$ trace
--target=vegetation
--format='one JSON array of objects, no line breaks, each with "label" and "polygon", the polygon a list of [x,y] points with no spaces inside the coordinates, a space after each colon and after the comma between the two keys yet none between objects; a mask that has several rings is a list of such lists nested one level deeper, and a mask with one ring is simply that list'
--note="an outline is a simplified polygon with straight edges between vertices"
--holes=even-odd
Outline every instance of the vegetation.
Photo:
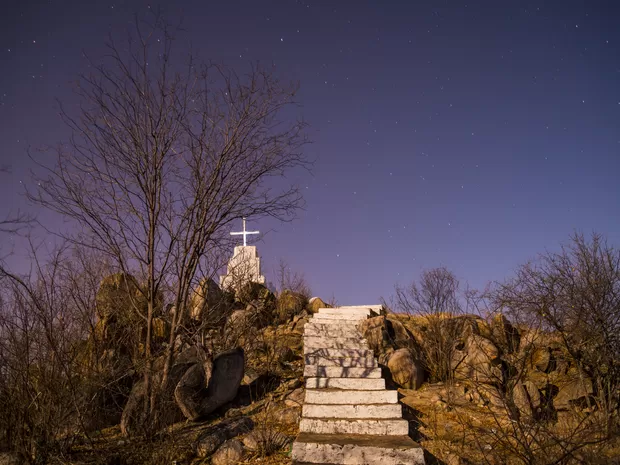
[{"label": "vegetation", "polygon": [[395,309],[400,311],[390,317],[404,326],[421,348],[418,355],[424,364],[430,382],[417,394],[405,390],[404,403],[417,410],[422,443],[439,457],[451,463],[528,464],[557,464],[610,463],[620,450],[620,391],[618,329],[620,314],[620,252],[607,244],[602,236],[594,234],[590,239],[577,234],[557,253],[548,252],[519,268],[514,278],[491,287],[484,293],[458,293],[459,285],[453,274],[442,268],[424,272],[420,282],[407,289],[396,288]]}]

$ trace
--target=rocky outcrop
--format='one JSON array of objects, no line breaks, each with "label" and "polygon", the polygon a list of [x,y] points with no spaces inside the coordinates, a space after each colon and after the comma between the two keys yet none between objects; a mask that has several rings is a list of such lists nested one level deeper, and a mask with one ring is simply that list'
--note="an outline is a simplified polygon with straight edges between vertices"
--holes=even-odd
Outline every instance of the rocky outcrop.
[{"label": "rocky outcrop", "polygon": [[204,278],[199,284],[190,297],[188,307],[189,315],[192,320],[201,321],[208,318],[210,320],[221,320],[227,312],[230,304],[225,294],[218,285],[212,278]]},{"label": "rocky outcrop", "polygon": [[309,312],[314,313],[312,314],[317,313],[320,308],[327,308],[332,307],[326,303],[319,297],[313,297],[309,299],[307,308]]},{"label": "rocky outcrop", "polygon": [[407,349],[399,349],[392,353],[388,361],[387,366],[390,371],[393,381],[401,387],[407,389],[419,389],[425,380],[424,368],[421,362],[413,357],[412,353]]},{"label": "rocky outcrop", "polygon": [[196,443],[196,453],[198,457],[205,458],[212,454],[226,441],[249,432],[254,426],[253,421],[248,417],[241,417],[239,418],[226,419],[217,424],[206,429],[199,437]]},{"label": "rocky outcrop", "polygon": [[[159,395],[158,408],[153,418],[149,419],[149,428],[159,429],[185,418],[196,420],[210,413],[234,399],[242,379],[244,367],[243,349],[234,349],[221,353],[211,361],[208,355],[201,348],[194,346],[180,354],[170,371],[168,382]],[[139,432],[145,426],[144,409],[144,400],[145,392],[144,381],[140,380],[134,386],[122,413],[120,426],[123,434],[127,436]],[[152,380],[153,386],[161,386],[163,361],[163,357],[155,361]]]},{"label": "rocky outcrop", "polygon": [[236,465],[242,462],[245,455],[245,449],[243,443],[237,439],[229,439],[220,446],[211,458],[211,465]]},{"label": "rocky outcrop", "polygon": [[207,359],[190,367],[183,375],[177,384],[174,393],[177,404],[187,419],[196,420],[205,416],[234,399],[243,378],[245,361],[243,349],[233,349],[220,354],[212,360]]},{"label": "rocky outcrop", "polygon": [[540,410],[542,403],[542,397],[536,385],[531,381],[527,380],[516,384],[513,389],[513,401],[516,407],[519,411],[521,415],[532,416],[537,414]]},{"label": "rocky outcrop", "polygon": [[285,323],[292,320],[292,318],[305,312],[305,308],[308,302],[307,298],[303,295],[289,290],[285,290],[277,297],[275,321],[279,324]]},{"label": "rocky outcrop", "polygon": [[471,380],[479,382],[501,386],[504,381],[504,373],[502,367],[502,361],[500,357],[500,352],[496,345],[490,340],[472,332],[464,341],[460,341],[453,350],[452,355],[451,363],[454,379],[467,381]]}]

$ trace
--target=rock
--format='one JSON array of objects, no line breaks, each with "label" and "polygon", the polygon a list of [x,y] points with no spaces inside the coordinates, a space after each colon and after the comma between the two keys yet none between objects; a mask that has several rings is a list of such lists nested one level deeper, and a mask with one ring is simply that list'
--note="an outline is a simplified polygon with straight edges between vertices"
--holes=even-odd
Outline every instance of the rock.
[{"label": "rock", "polygon": [[156,341],[156,339],[161,339],[167,341],[170,335],[170,328],[168,322],[160,318],[153,318],[153,337]]},{"label": "rock", "polygon": [[386,323],[388,334],[395,347],[401,348],[405,348],[409,346],[410,342],[414,338],[400,321],[393,319],[387,318]]},{"label": "rock", "polygon": [[197,420],[202,416],[201,405],[202,398],[206,395],[206,388],[212,375],[213,367],[213,360],[209,358],[202,363],[197,363],[191,366],[180,379],[176,386],[174,393],[175,399],[177,404],[186,418],[193,421]]},{"label": "rock", "polygon": [[551,350],[547,347],[537,347],[532,349],[531,350],[530,357],[528,361],[530,368],[545,373],[547,373],[550,367],[551,359]]},{"label": "rock", "polygon": [[476,334],[472,334],[467,338],[466,345],[466,350],[470,363],[493,363],[498,361],[499,359],[500,352],[496,345],[490,340]]},{"label": "rock", "polygon": [[256,451],[261,455],[269,455],[287,446],[292,440],[290,437],[272,428],[267,427],[265,428],[257,428],[244,437],[242,441],[247,448],[251,450]]},{"label": "rock", "polygon": [[541,395],[536,385],[531,381],[525,381],[525,382],[515,384],[513,392],[513,402],[522,415],[531,416],[537,412],[541,405]]},{"label": "rock", "polygon": [[501,346],[507,354],[516,352],[519,348],[520,337],[518,332],[516,329],[502,313],[497,313],[492,318],[490,326],[491,333],[493,340]]},{"label": "rock", "polygon": [[242,418],[226,419],[217,424],[206,429],[199,437],[196,444],[196,454],[202,458],[207,457],[217,450],[224,442],[235,437],[249,432],[254,426],[253,421],[248,417],[240,417]]},{"label": "rock", "polygon": [[224,417],[227,418],[236,418],[240,417],[244,415],[244,413],[243,409],[239,408],[230,408],[225,412]]},{"label": "rock", "polygon": [[239,348],[221,353],[213,359],[212,365],[207,361],[192,366],[179,381],[175,389],[175,398],[183,414],[190,420],[196,420],[212,412],[235,398],[244,373],[244,356],[243,349]]},{"label": "rock", "polygon": [[304,310],[307,303],[307,299],[304,295],[289,290],[285,290],[277,297],[276,310],[276,321],[280,324],[288,322],[295,316],[301,314]]},{"label": "rock", "polygon": [[423,383],[425,379],[424,370],[422,364],[419,360],[416,360],[408,349],[397,349],[390,357],[388,361],[387,366],[391,373],[393,380],[400,386],[407,389],[418,389]]},{"label": "rock", "polygon": [[360,325],[360,329],[364,338],[368,341],[369,348],[374,351],[376,357],[379,359],[380,363],[386,363],[394,349],[391,338],[390,339],[385,317],[383,315],[363,320]]},{"label": "rock", "polygon": [[[168,383],[161,394],[161,400],[155,418],[150,418],[148,428],[157,429],[181,420],[183,415],[177,404],[173,401],[174,389],[184,374],[198,361],[195,357],[195,350],[193,353],[194,357],[190,356],[189,351],[184,351],[187,355],[180,356],[170,370]],[[134,384],[121,416],[120,426],[122,434],[126,436],[132,435],[147,427],[143,413],[144,398],[145,392],[143,378]],[[163,357],[155,360],[152,381],[153,385],[161,384]]]},{"label": "rock", "polygon": [[405,348],[412,352],[415,359],[419,359],[422,352],[421,348],[414,337],[405,327],[401,322],[394,319],[389,319],[381,315],[363,320],[360,324],[360,330],[378,359],[380,364],[385,365],[393,353],[396,349]]},{"label": "rock", "polygon": [[210,320],[218,320],[224,317],[227,312],[230,303],[224,293],[212,278],[203,278],[190,297],[188,305],[189,315],[192,320],[203,321],[206,317]]},{"label": "rock", "polygon": [[284,402],[287,407],[300,407],[303,405],[305,398],[305,388],[301,387],[294,390],[289,394],[286,397]]},{"label": "rock", "polygon": [[309,321],[309,317],[306,315],[297,315],[293,320],[293,321],[290,326],[291,331],[295,332],[295,333],[300,335],[303,334],[305,324]]},{"label": "rock", "polygon": [[319,297],[313,297],[309,299],[307,309],[312,313],[317,313],[320,308],[331,308],[331,306],[327,304]]},{"label": "rock", "polygon": [[502,367],[502,362],[499,356],[500,352],[493,342],[486,338],[475,333],[471,333],[464,343],[458,344],[452,354],[451,365],[455,379],[460,380],[467,380],[471,379],[484,383],[498,385],[503,383],[504,379],[504,375]]},{"label": "rock", "polygon": [[252,304],[248,304],[245,310],[237,310],[231,313],[226,322],[225,327],[225,333],[228,340],[240,342],[249,338],[251,339],[256,330],[264,328],[269,325],[271,319],[271,315],[264,314]]},{"label": "rock", "polygon": [[290,347],[286,346],[284,347],[280,347],[277,351],[277,358],[279,362],[284,362],[282,363],[290,362],[294,361],[297,357],[295,353]]},{"label": "rock", "polygon": [[250,367],[249,367],[245,370],[242,382],[245,385],[249,385],[251,384],[260,378],[260,374],[254,369]]},{"label": "rock", "polygon": [[249,303],[256,301],[262,309],[268,310],[270,312],[275,308],[276,298],[274,294],[264,285],[257,283],[250,282],[245,285],[236,293],[235,297],[238,302],[246,305]]},{"label": "rock", "polygon": [[280,409],[274,411],[273,416],[274,420],[278,423],[289,425],[298,424],[300,420],[301,416],[301,407],[288,407]]},{"label": "rock", "polygon": [[575,377],[564,382],[558,383],[558,392],[553,401],[554,407],[558,410],[566,410],[572,405],[576,405],[582,402],[585,402],[587,398],[593,394],[593,384],[591,380],[585,377],[581,378]]},{"label": "rock", "polygon": [[304,385],[304,384],[300,379],[296,378],[288,381],[284,384],[286,389],[293,390],[294,390]]},{"label": "rock", "polygon": [[242,461],[245,454],[244,446],[238,439],[229,439],[220,446],[211,458],[212,465],[237,465]]},{"label": "rock", "polygon": [[125,273],[117,273],[106,277],[102,280],[96,295],[96,308],[97,314],[100,320],[104,320],[114,315],[121,313],[131,313],[132,305],[134,305],[140,294],[138,283],[134,277]]}]

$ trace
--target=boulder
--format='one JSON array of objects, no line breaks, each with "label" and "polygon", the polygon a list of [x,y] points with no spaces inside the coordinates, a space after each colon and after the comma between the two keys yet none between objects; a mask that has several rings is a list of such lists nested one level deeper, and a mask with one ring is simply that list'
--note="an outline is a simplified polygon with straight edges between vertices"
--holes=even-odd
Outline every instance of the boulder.
[{"label": "boulder", "polygon": [[475,380],[483,383],[497,385],[503,383],[504,379],[504,375],[499,350],[492,341],[477,334],[471,333],[464,343],[457,344],[452,354],[451,365],[455,379],[460,380]]},{"label": "boulder", "polygon": [[132,308],[137,302],[140,296],[138,284],[134,277],[125,273],[117,273],[106,277],[102,280],[96,295],[96,311],[99,319],[104,320],[114,315],[121,313],[130,313]]},{"label": "boulder", "polygon": [[320,297],[313,297],[309,299],[307,308],[312,314],[317,313],[320,308],[331,308],[331,305],[329,305],[323,301]]},{"label": "boulder", "polygon": [[254,426],[253,421],[248,417],[241,417],[239,418],[226,419],[215,425],[209,427],[199,436],[196,445],[196,453],[198,457],[204,458],[210,456],[214,452],[226,441],[235,437],[249,432]]},{"label": "boulder", "polygon": [[386,319],[383,315],[363,320],[360,324],[360,329],[363,336],[367,341],[370,349],[374,351],[375,356],[379,359],[381,364],[385,359],[385,363],[394,350],[391,339],[390,339],[386,323]]},{"label": "boulder", "polygon": [[211,457],[211,465],[236,465],[243,461],[245,453],[244,445],[237,439],[229,439],[222,444]]},{"label": "boulder", "polygon": [[301,416],[301,407],[297,406],[298,407],[287,407],[275,410],[273,413],[273,418],[277,423],[287,425],[291,425],[298,424],[300,420]]},{"label": "boulder", "polygon": [[307,303],[307,299],[304,295],[289,290],[285,290],[277,297],[276,310],[276,321],[280,324],[291,321],[293,317],[302,313],[305,313],[305,308]]},{"label": "boulder", "polygon": [[541,407],[542,399],[541,395],[536,385],[531,381],[528,380],[521,383],[517,383],[514,387],[513,392],[513,402],[522,415],[531,416],[535,414],[539,409]]},{"label": "boulder", "polygon": [[557,394],[553,399],[554,407],[558,410],[564,410],[568,409],[572,406],[578,406],[578,405],[586,402],[588,397],[592,395],[594,391],[592,380],[586,377],[573,377],[557,383],[558,390]]},{"label": "boulder", "polygon": [[283,448],[292,442],[291,438],[281,432],[269,427],[256,428],[242,439],[243,444],[249,449],[257,452],[261,455],[269,455],[278,450]]},{"label": "boulder", "polygon": [[227,312],[229,303],[224,293],[212,278],[204,278],[193,292],[189,299],[188,310],[189,315],[192,320],[201,321],[206,318],[213,319],[217,319],[224,316]]},{"label": "boulder", "polygon": [[305,399],[305,388],[301,387],[294,390],[286,396],[284,403],[288,407],[302,407]]},{"label": "boulder", "polygon": [[529,352],[528,364],[530,370],[535,370],[540,372],[547,373],[550,367],[551,363],[551,350],[547,347],[533,347]]},{"label": "boulder", "polygon": [[425,375],[422,363],[414,358],[411,352],[407,349],[397,349],[390,357],[388,361],[387,366],[391,373],[393,381],[403,388],[416,390],[421,386],[425,379]]},{"label": "boulder", "polygon": [[465,395],[468,400],[475,403],[480,406],[491,405],[498,408],[505,409],[504,399],[502,393],[494,386],[487,384],[480,384],[482,383],[467,387]]},{"label": "boulder", "polygon": [[415,341],[412,334],[410,333],[400,321],[394,319],[386,318],[387,333],[395,348],[406,348],[410,347],[413,341]]},{"label": "boulder", "polygon": [[466,345],[466,349],[470,363],[495,363],[499,360],[500,352],[496,345],[490,340],[476,334],[472,334],[467,338]]},{"label": "boulder", "polygon": [[202,363],[197,363],[187,370],[176,386],[174,393],[177,404],[187,419],[196,420],[209,414],[234,399],[236,395],[244,374],[245,357],[242,348],[237,348],[222,353],[215,357],[212,363],[207,360]]},{"label": "boulder", "polygon": [[[148,419],[148,425],[143,411],[145,391],[143,378],[134,384],[121,416],[120,424],[120,428],[123,435],[128,436],[139,433],[148,428],[157,429],[167,426],[182,419],[183,415],[177,404],[173,400],[173,393],[176,385],[189,368],[196,364],[197,360],[177,360],[170,371],[167,385],[161,393],[158,409],[154,418]],[[163,357],[155,361],[154,372],[152,378],[152,385],[159,385],[161,382],[163,361]]]},{"label": "boulder", "polygon": [[262,284],[250,282],[244,285],[235,295],[236,300],[242,304],[246,305],[256,300],[260,306],[267,310],[271,311],[275,308],[276,300],[275,294]]},{"label": "boulder", "polygon": [[493,316],[490,323],[490,327],[492,338],[506,353],[515,353],[519,348],[520,337],[517,330],[502,313],[498,313]]},{"label": "boulder", "polygon": [[170,336],[170,327],[167,321],[161,318],[153,318],[153,340],[162,340],[167,341]]}]

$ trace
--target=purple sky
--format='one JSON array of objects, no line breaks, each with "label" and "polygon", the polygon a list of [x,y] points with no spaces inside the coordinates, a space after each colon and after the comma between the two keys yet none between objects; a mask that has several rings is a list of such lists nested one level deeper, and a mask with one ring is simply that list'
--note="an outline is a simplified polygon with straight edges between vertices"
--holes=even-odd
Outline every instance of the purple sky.
[{"label": "purple sky", "polygon": [[[417,279],[422,269],[445,265],[474,288],[510,276],[516,267],[546,249],[554,250],[575,231],[604,233],[613,245],[620,245],[620,4],[615,1],[437,1],[431,2],[373,1],[179,1],[162,3],[168,20],[183,19],[187,40],[201,57],[244,67],[250,61],[273,62],[281,78],[301,81],[300,100],[314,142],[306,152],[317,160],[312,177],[300,178],[308,207],[293,224],[248,223],[248,228],[269,231],[257,245],[268,277],[281,257],[295,270],[303,271],[315,294],[344,304],[373,303],[392,294],[393,285]],[[19,206],[28,208],[21,195],[31,167],[25,150],[67,138],[67,131],[57,116],[55,98],[72,104],[70,81],[87,66],[81,52],[99,53],[108,33],[129,26],[134,13],[146,13],[148,2],[23,1],[6,4],[0,17],[0,163],[12,165],[13,175],[0,177],[1,215]],[[46,218],[60,226],[60,219]]]}]

